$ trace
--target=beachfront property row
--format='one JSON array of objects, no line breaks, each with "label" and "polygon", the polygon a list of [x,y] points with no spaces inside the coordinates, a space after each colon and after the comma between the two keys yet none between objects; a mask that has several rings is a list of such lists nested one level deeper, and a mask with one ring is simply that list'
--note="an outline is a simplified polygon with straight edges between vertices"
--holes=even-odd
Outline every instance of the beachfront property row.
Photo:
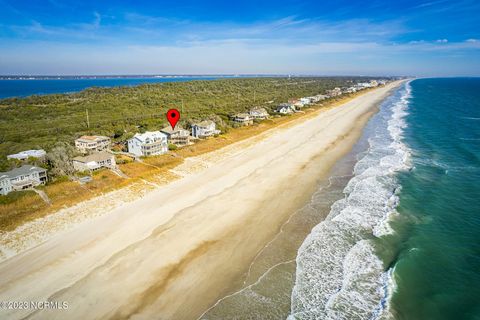
[{"label": "beachfront property row", "polygon": [[[177,125],[175,129],[169,126],[157,131],[150,131],[135,134],[127,143],[129,153],[136,156],[152,156],[167,153],[169,142],[178,146],[186,146],[192,144],[192,139],[206,138],[219,134],[220,130],[216,129],[216,123],[210,120],[206,120],[191,125],[191,132]],[[104,168],[114,169],[116,166],[115,155],[110,151],[111,139],[105,136],[92,135],[94,136],[82,136],[74,141],[75,147],[84,156],[78,156],[72,159],[73,168],[77,171],[94,171]],[[28,165],[23,166],[0,174],[0,194],[5,195],[12,191],[23,190],[47,183],[47,170],[39,167]],[[267,119],[270,115],[264,108],[254,107],[247,113],[240,113],[233,116],[232,120],[236,123],[247,126],[253,124],[254,119],[262,120]],[[28,150],[7,156],[8,159],[26,160],[32,158],[44,159],[46,155],[45,150]]]},{"label": "beachfront property row", "polygon": [[[215,122],[208,120],[191,124],[191,133],[179,126],[174,129],[170,127],[163,128],[159,131],[151,131],[143,133],[137,133],[132,139],[128,140],[128,152],[137,156],[146,156],[159,155],[167,152],[169,143],[182,147],[191,144],[193,139],[206,138],[219,134],[221,130],[217,130]],[[276,107],[275,112],[283,115],[293,113],[310,104],[314,104],[326,99],[338,96],[346,92],[347,89],[335,88],[330,90],[324,95],[320,94],[313,96],[296,99],[292,99],[287,103],[282,103]],[[254,120],[263,120],[268,119],[270,115],[265,108],[260,107],[256,107],[247,112],[239,113],[231,116],[232,121],[242,126],[248,126],[253,124]],[[378,85],[378,81],[372,80],[372,81],[355,85],[354,88],[359,90],[368,87],[373,87]]]},{"label": "beachfront property row", "polygon": [[[216,130],[216,124],[211,119],[191,124],[191,131],[178,126],[174,129],[168,126],[158,131],[151,131],[136,134],[127,141],[128,151],[133,156],[151,156],[164,154],[168,151],[170,143],[180,147],[191,145],[195,139],[207,138],[219,134],[220,130]],[[75,147],[83,156],[75,157],[72,161],[74,169],[78,171],[93,171],[103,168],[115,169],[116,165],[115,156],[110,150],[111,138],[104,136],[94,135],[96,136],[82,136],[75,140]],[[14,190],[21,190],[43,184],[47,181],[47,170],[29,165],[25,165],[19,168],[0,173],[0,194],[5,194]],[[353,93],[364,89],[386,84],[385,80],[372,81],[359,83],[347,88],[336,88],[327,91],[326,95],[318,95],[296,99],[291,99],[286,103],[281,103],[274,109],[275,113],[284,115],[293,113],[310,104],[314,104],[326,99],[339,96],[345,93]],[[271,116],[264,107],[254,107],[250,111],[233,115],[231,119],[234,123],[244,126],[252,125],[255,120],[265,120]],[[22,151],[16,154],[8,155],[7,159],[14,159],[22,161],[34,158],[45,160],[47,154],[43,149]]]},{"label": "beachfront property row", "polygon": [[193,144],[193,139],[204,138],[219,134],[221,130],[217,130],[215,122],[208,120],[192,124],[191,128],[191,132],[177,125],[174,130],[170,125],[158,131],[148,131],[144,133],[138,133],[132,138],[127,141],[128,147],[128,152],[136,156],[151,156],[165,154],[168,150],[168,143],[181,147]]}]

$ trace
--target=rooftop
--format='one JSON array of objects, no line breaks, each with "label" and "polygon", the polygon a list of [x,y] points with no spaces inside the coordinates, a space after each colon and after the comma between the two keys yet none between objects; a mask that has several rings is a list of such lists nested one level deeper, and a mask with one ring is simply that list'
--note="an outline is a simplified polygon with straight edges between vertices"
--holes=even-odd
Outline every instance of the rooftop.
[{"label": "rooftop", "polygon": [[102,152],[95,153],[85,156],[79,156],[74,158],[73,160],[76,161],[86,163],[94,161],[97,162],[107,160],[113,157],[113,155],[105,151],[100,151]]},{"label": "rooftop", "polygon": [[192,124],[195,125],[202,127],[206,127],[216,123],[212,122],[214,121],[209,120],[205,120],[197,123]]},{"label": "rooftop", "polygon": [[77,139],[78,140],[95,141],[100,140],[109,139],[108,137],[104,136],[90,136],[84,135]]},{"label": "rooftop", "polygon": [[34,172],[38,172],[38,173],[42,172],[46,172],[46,169],[30,165],[24,165],[22,166],[6,172],[0,172],[0,179],[9,178],[14,178],[23,175],[28,175]]},{"label": "rooftop", "polygon": [[173,130],[171,126],[167,126],[160,130],[160,131],[164,133],[170,134],[175,133],[181,131],[189,131],[187,130],[180,126],[176,126]]},{"label": "rooftop", "polygon": [[148,131],[144,133],[139,133],[135,134],[133,138],[135,138],[141,141],[141,142],[145,142],[148,140],[154,140],[158,139],[167,138],[167,136],[166,134],[159,131]]},{"label": "rooftop", "polygon": [[239,113],[234,115],[236,116],[234,117],[241,118],[246,118],[250,117],[250,115],[246,113]]}]

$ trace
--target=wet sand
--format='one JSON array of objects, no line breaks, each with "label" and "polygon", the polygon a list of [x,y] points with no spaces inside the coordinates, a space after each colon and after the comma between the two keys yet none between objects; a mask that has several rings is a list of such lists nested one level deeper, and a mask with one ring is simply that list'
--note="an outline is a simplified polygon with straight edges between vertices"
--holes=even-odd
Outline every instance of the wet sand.
[{"label": "wet sand", "polygon": [[116,209],[109,213],[83,223],[1,263],[0,268],[0,301],[67,301],[68,310],[0,310],[0,316],[17,319],[29,316],[40,319],[130,318],[143,319],[196,319],[219,299],[241,286],[249,266],[256,254],[272,239],[292,213],[304,205],[312,195],[320,179],[324,178],[336,161],[348,152],[358,138],[365,123],[376,110],[376,106],[396,84],[391,84],[360,96],[339,107],[322,112],[312,119],[278,130],[262,140],[238,151],[200,172],[183,178],[148,194],[143,198]]}]

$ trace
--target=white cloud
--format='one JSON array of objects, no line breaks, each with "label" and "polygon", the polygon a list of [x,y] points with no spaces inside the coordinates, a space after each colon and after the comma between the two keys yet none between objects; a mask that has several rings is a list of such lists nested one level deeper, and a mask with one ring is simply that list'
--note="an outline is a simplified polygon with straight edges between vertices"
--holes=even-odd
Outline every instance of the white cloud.
[{"label": "white cloud", "polygon": [[[401,20],[375,22],[365,19],[358,19],[333,22],[315,19],[300,19],[294,15],[275,20],[242,24],[228,22],[216,23],[204,23],[128,14],[124,20],[129,22],[122,27],[110,25],[108,16],[95,12],[87,23],[59,27],[43,25],[35,20],[31,25],[12,27],[17,32],[22,33],[27,41],[3,43],[0,38],[0,73],[17,73],[23,71],[12,69],[22,65],[26,73],[60,74],[181,73],[280,73],[335,74],[414,73],[414,69],[402,69],[406,60],[409,65],[421,56],[433,58],[480,49],[480,42],[474,38],[459,42],[449,42],[446,38],[433,41],[417,40],[406,43],[393,42],[398,36],[410,32]],[[36,55],[30,55],[31,47],[35,47]]]}]

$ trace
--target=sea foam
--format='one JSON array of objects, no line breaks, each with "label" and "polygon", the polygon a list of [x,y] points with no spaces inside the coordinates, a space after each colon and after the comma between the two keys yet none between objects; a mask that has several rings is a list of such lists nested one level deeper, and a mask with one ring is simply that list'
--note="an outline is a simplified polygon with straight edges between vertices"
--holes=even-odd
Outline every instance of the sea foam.
[{"label": "sea foam", "polygon": [[371,239],[393,232],[389,225],[388,221],[396,212],[400,187],[395,173],[409,168],[409,150],[402,142],[402,134],[406,124],[406,118],[411,88],[408,83],[382,103],[380,110],[368,124],[366,131],[371,131],[368,141],[369,149],[355,165],[353,177],[344,189],[344,198],[334,203],[326,220],[314,227],[299,249],[296,261],[297,265],[295,285],[292,292],[290,319],[368,319],[389,318],[388,301],[392,286],[391,270],[386,270],[381,260],[377,256]]}]

